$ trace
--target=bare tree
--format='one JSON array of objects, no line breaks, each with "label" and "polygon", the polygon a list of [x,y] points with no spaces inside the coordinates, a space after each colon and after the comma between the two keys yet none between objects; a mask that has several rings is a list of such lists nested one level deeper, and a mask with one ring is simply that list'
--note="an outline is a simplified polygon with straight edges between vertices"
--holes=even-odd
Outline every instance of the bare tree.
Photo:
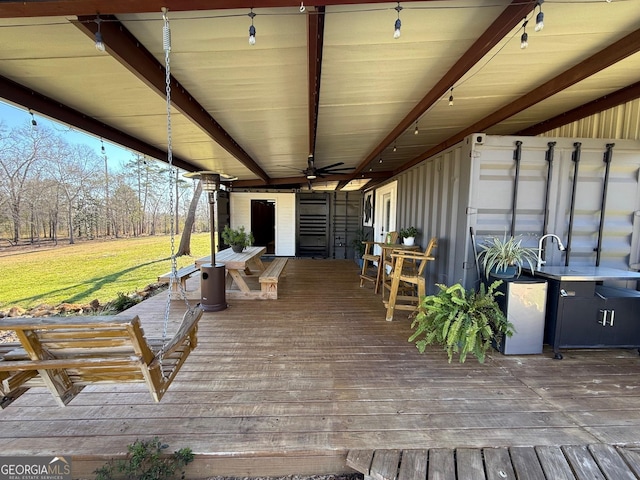
[{"label": "bare tree", "polygon": [[74,244],[74,216],[78,200],[87,194],[92,185],[91,181],[98,177],[100,160],[95,152],[86,145],[70,145],[60,137],[51,151],[48,158],[49,174],[57,181],[66,202],[66,206],[69,240],[69,244]]},{"label": "bare tree", "polygon": [[195,217],[200,196],[202,192],[202,188],[201,181],[198,181],[192,198],[190,204],[188,212],[185,220],[184,229],[182,234],[180,244],[175,256],[189,255],[191,254],[190,245],[191,235],[195,221]]},{"label": "bare tree", "polygon": [[21,128],[13,129],[10,134],[0,136],[0,172],[3,180],[0,184],[0,189],[7,205],[13,225],[12,239],[15,244],[20,240],[23,200],[27,184],[34,172],[39,167],[38,163],[47,147],[51,142],[52,134],[50,130],[45,128],[34,128],[30,125]]}]

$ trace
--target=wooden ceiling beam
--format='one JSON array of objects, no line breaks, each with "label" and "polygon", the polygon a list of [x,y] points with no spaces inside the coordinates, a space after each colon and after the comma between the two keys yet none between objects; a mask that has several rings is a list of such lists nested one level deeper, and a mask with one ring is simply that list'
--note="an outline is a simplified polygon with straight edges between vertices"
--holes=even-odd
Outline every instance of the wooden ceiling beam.
[{"label": "wooden ceiling beam", "polygon": [[[100,26],[107,52],[154,91],[164,97],[166,93],[166,71],[164,65],[160,64],[155,58],[115,17],[101,16],[102,21]],[[172,105],[210,136],[217,143],[242,164],[265,182],[269,183],[270,179],[266,172],[242,148],[235,140],[195,99],[175,78],[171,75],[171,97]],[[89,37],[94,38],[98,26],[95,22],[96,16],[78,17],[74,24]]]},{"label": "wooden ceiling beam", "polygon": [[[8,101],[39,113],[56,120],[114,143],[159,160],[167,161],[167,152],[123,132],[58,102],[35,91],[27,88],[0,75],[0,88],[1,96]],[[174,165],[185,170],[195,170],[196,166],[175,155],[172,160]]]},{"label": "wooden ceiling beam", "polygon": [[538,103],[630,56],[640,51],[640,28],[629,34],[576,65],[563,72],[517,99],[470,126],[396,169],[394,173],[397,174],[439,153],[461,141],[468,135],[481,132]]},{"label": "wooden ceiling beam", "polygon": [[307,16],[308,46],[308,110],[309,118],[308,122],[309,136],[309,155],[315,155],[319,105],[323,44],[324,38],[325,10],[322,6],[316,8],[315,12],[311,13]]},{"label": "wooden ceiling beam", "polygon": [[516,135],[535,136],[607,110],[630,101],[640,98],[640,81],[606,95],[542,122],[514,133]]},{"label": "wooden ceiling beam", "polygon": [[536,5],[536,0],[512,0],[512,2],[496,19],[424,97],[406,116],[373,150],[356,168],[354,174],[361,172],[374,160],[452,87],[461,78],[475,65],[517,25],[521,22]]}]

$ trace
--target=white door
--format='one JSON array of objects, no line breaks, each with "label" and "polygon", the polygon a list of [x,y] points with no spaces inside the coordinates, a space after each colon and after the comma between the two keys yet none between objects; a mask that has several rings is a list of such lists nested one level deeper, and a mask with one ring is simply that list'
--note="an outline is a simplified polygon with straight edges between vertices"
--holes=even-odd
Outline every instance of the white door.
[{"label": "white door", "polygon": [[[393,182],[376,190],[375,195],[375,212],[374,235],[374,241],[381,242],[385,242],[387,233],[396,230],[396,216],[397,194],[397,182]],[[379,253],[379,248],[373,252]]]}]

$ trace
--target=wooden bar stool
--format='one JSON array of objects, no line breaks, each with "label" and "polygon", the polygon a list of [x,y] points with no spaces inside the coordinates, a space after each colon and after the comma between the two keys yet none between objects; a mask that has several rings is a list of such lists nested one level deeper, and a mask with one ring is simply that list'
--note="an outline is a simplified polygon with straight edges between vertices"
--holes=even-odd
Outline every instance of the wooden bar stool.
[{"label": "wooden bar stool", "polygon": [[436,259],[432,255],[432,251],[437,245],[437,240],[434,236],[429,242],[424,252],[415,252],[411,251],[395,250],[391,255],[394,261],[390,285],[385,283],[382,287],[390,290],[389,300],[384,302],[387,307],[386,316],[386,321],[392,321],[396,309],[413,311],[417,309],[420,298],[426,295],[426,289],[424,273],[427,262]]},{"label": "wooden bar stool", "polygon": [[386,233],[387,234],[385,243],[366,241],[361,242],[365,245],[365,251],[362,257],[363,261],[362,270],[360,276],[360,287],[363,287],[365,281],[370,281],[374,283],[375,294],[379,293],[380,281],[381,255],[374,253],[374,248],[376,245],[397,244],[398,232],[396,231]]}]

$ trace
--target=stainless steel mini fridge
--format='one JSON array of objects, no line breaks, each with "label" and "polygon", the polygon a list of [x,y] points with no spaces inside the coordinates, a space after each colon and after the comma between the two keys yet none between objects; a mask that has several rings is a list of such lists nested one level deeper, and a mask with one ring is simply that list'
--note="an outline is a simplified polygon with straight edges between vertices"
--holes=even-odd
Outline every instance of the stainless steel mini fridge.
[{"label": "stainless steel mini fridge", "polygon": [[545,323],[547,288],[547,282],[543,280],[522,277],[511,280],[503,280],[503,284],[499,288],[505,295],[498,297],[498,301],[509,322],[514,325],[514,336],[504,338],[500,345],[500,351],[504,354],[538,354],[542,353]]}]

